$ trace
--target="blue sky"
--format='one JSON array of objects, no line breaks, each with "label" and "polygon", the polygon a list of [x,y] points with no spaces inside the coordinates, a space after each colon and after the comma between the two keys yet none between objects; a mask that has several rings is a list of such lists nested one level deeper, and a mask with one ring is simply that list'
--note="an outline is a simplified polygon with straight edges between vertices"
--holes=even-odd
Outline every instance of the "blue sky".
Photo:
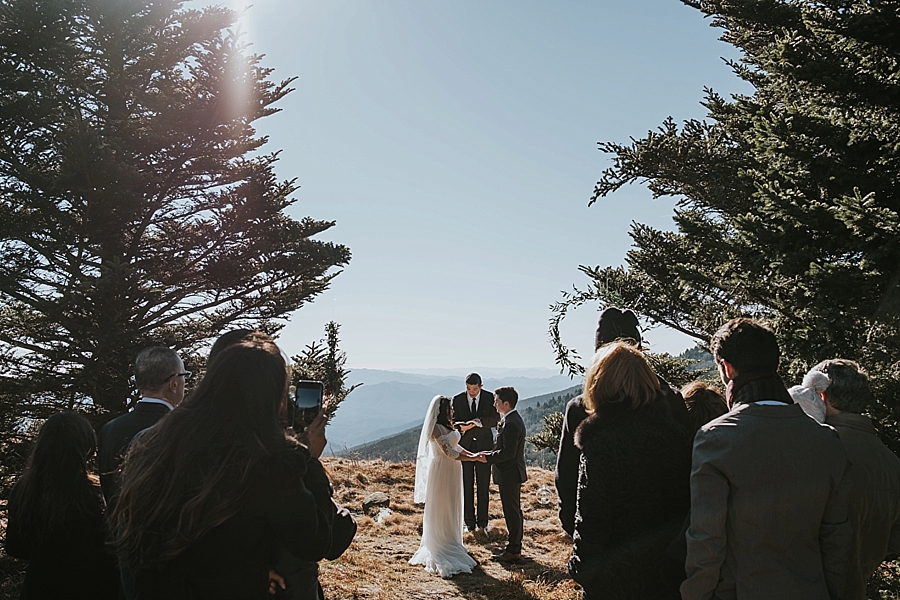
[{"label": "blue sky", "polygon": [[[577,265],[621,265],[630,244],[629,225],[632,220],[669,229],[673,202],[652,199],[644,187],[634,186],[588,208],[592,187],[610,158],[597,150],[597,141],[627,141],[657,127],[668,115],[679,121],[705,116],[700,102],[706,85],[723,94],[750,91],[720,59],[738,55],[700,13],[676,0],[618,0],[534,2],[505,0],[379,1],[314,0],[233,0],[224,4],[245,9],[241,28],[276,80],[296,76],[295,91],[279,103],[282,112],[258,122],[260,132],[270,137],[268,151],[282,149],[277,169],[280,178],[296,178],[300,186],[289,214],[337,221],[337,225],[320,237],[350,246],[354,258],[328,291],[293,315],[279,342],[291,354],[322,335],[324,322],[338,320],[351,367],[404,369],[488,367],[518,368],[555,367],[548,337],[549,305],[560,298],[560,290],[587,284]],[[586,354],[592,342],[598,307],[583,307],[563,325],[564,342]],[[654,350],[676,353],[693,344],[687,337],[658,328],[645,334]]]}]

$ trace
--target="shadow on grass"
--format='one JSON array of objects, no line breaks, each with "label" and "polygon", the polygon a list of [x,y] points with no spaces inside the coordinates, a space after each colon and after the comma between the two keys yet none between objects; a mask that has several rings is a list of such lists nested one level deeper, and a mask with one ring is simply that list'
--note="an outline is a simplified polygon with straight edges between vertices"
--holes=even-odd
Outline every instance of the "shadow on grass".
[{"label": "shadow on grass", "polygon": [[546,600],[550,598],[568,599],[580,598],[581,594],[569,579],[568,585],[560,585],[559,572],[529,558],[515,563],[501,564],[507,576],[495,577],[481,568],[476,569],[471,575],[454,577],[451,581],[461,596],[470,600]]}]

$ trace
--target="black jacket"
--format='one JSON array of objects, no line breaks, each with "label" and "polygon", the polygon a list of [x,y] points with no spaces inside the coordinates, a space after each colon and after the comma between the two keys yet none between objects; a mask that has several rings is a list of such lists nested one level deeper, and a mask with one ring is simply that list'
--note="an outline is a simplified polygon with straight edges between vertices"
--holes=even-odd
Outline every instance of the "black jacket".
[{"label": "black jacket", "polygon": [[169,408],[161,404],[149,402],[138,402],[133,410],[110,421],[102,427],[99,438],[98,457],[101,487],[108,504],[118,491],[118,471],[131,440],[140,432],[152,426],[170,412]]},{"label": "black jacket", "polygon": [[588,416],[583,404],[583,395],[578,395],[567,403],[560,437],[555,474],[555,485],[557,490],[559,518],[563,528],[570,536],[574,535],[574,531],[577,496],[578,474],[581,454],[581,450],[574,444],[574,434],[578,427]]},{"label": "black jacket", "polygon": [[24,508],[10,502],[5,544],[8,555],[29,561],[21,594],[22,600],[56,600],[62,598],[77,600],[118,600],[119,572],[115,558],[111,550],[105,543],[106,532],[103,501],[99,490],[96,491],[96,503],[86,512],[73,515],[68,519],[65,526],[57,529],[43,543],[36,543],[32,536],[21,528],[21,513]]},{"label": "black jacket", "polygon": [[578,482],[578,495],[573,554],[569,562],[570,575],[585,589],[585,598],[598,597],[613,599],[679,599],[679,585],[684,579],[684,566],[666,558],[665,551],[680,532],[690,506],[691,446],[683,428],[674,419],[664,401],[658,401],[635,410],[619,407],[599,411],[583,421],[575,434],[575,443],[583,450]]},{"label": "black jacket", "polygon": [[[579,395],[567,403],[560,437],[555,474],[555,485],[557,490],[559,517],[563,528],[570,536],[574,534],[578,476],[581,451],[575,444],[575,433],[578,427],[587,416],[583,402],[583,396]],[[691,440],[688,411],[681,394],[673,390],[668,383],[660,378],[661,397],[669,408],[674,420],[683,427],[687,438]]]},{"label": "black jacket", "polygon": [[[352,542],[357,529],[356,523],[349,511],[332,500],[333,488],[320,462],[311,457],[307,464],[307,472],[303,479],[306,486],[313,492],[317,503],[332,520],[332,528],[331,543],[321,558],[332,560],[339,558]],[[324,600],[324,593],[318,580],[318,559],[311,555],[304,559],[298,558],[282,545],[278,550],[275,570],[286,580],[286,589],[278,594],[278,598],[286,600]]]},{"label": "black jacket", "polygon": [[467,393],[463,392],[453,397],[452,405],[454,413],[453,418],[456,423],[473,420],[477,418],[481,420],[482,427],[474,427],[461,435],[460,446],[470,451],[475,452],[493,449],[494,438],[491,428],[496,427],[501,417],[494,406],[494,397],[492,393],[485,390],[481,390],[478,403],[478,409],[476,413],[472,413]]},{"label": "black jacket", "polygon": [[301,448],[278,452],[256,466],[253,480],[249,484],[238,513],[200,538],[174,559],[160,568],[139,570],[135,576],[136,600],[191,600],[198,599],[235,600],[268,599],[268,570],[276,564],[279,548],[286,548],[295,558],[312,564],[290,583],[304,591],[299,598],[312,598],[317,588],[315,561],[338,554],[350,543],[356,524],[341,523],[341,540],[335,539],[335,506],[331,498],[328,480],[318,461]]},{"label": "black jacket", "polygon": [[521,483],[527,481],[526,463],[524,457],[524,449],[526,430],[523,419],[516,410],[508,414],[498,430],[498,435],[492,452],[486,455],[487,462],[491,465],[494,483],[498,485]]}]

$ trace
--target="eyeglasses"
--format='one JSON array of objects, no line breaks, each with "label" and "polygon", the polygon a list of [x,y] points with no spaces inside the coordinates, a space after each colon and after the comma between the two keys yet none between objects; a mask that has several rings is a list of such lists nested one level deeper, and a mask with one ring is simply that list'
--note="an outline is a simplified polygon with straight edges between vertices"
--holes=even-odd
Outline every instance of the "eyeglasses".
[{"label": "eyeglasses", "polygon": [[191,371],[185,371],[181,373],[176,373],[171,375],[167,377],[165,381],[168,382],[171,378],[179,376],[183,376],[184,377],[186,381],[190,379],[191,379],[192,373]]}]

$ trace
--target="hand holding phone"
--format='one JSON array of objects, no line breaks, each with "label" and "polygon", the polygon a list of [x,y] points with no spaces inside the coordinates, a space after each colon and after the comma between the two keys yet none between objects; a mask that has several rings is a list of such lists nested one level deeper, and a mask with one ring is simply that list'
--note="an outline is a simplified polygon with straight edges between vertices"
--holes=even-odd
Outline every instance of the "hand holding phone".
[{"label": "hand holding phone", "polygon": [[308,427],[317,417],[322,410],[324,386],[321,381],[305,380],[299,380],[296,386],[290,386],[289,391],[291,412],[289,416],[291,425],[299,433]]}]

